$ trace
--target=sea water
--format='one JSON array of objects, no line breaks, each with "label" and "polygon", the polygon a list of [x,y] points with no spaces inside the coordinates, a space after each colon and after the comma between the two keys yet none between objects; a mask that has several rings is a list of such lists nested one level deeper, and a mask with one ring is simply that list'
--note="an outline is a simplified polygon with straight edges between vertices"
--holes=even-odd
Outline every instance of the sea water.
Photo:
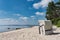
[{"label": "sea water", "polygon": [[16,28],[25,28],[30,26],[0,26],[0,32],[5,32],[9,31],[16,30]]}]

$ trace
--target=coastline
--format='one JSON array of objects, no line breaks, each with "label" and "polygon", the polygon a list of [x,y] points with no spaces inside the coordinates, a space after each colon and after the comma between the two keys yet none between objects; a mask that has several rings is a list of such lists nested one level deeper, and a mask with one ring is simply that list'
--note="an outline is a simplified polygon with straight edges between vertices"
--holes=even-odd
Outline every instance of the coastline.
[{"label": "coastline", "polygon": [[[60,40],[60,36],[59,38],[60,34],[53,35],[55,34],[52,35],[48,35],[44,36],[45,35],[40,35],[38,31],[38,26],[36,26],[29,28],[25,28],[17,30],[6,32],[0,33],[0,40]],[[60,33],[60,28],[56,30],[57,32],[59,30]]]}]

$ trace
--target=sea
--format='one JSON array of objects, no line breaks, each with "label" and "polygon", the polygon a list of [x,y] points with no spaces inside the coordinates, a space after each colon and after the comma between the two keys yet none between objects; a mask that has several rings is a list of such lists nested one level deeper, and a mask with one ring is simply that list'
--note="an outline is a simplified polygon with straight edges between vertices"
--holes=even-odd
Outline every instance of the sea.
[{"label": "sea", "polygon": [[37,25],[0,25],[0,32],[6,32],[14,30],[16,30],[16,28],[19,29],[23,28],[27,28],[32,27]]}]

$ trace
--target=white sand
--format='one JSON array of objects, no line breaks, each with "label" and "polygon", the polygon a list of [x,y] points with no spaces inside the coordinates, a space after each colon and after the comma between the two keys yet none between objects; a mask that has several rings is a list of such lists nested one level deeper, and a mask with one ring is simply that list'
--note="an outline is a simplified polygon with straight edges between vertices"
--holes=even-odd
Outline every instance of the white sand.
[{"label": "white sand", "polygon": [[[57,35],[52,34],[54,35],[47,35],[43,36],[45,35],[40,35],[38,29],[38,27],[34,27],[30,28],[26,28],[13,31],[8,32],[0,33],[0,40],[60,40],[60,34],[55,34]],[[60,32],[60,29],[57,29],[57,32]]]}]

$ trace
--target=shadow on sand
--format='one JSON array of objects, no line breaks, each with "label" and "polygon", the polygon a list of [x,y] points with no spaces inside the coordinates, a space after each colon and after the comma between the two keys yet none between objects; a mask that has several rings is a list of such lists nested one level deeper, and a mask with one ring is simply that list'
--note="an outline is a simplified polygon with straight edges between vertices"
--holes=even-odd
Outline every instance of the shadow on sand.
[{"label": "shadow on sand", "polygon": [[60,34],[58,31],[57,33],[48,34],[51,35],[56,35]]}]

